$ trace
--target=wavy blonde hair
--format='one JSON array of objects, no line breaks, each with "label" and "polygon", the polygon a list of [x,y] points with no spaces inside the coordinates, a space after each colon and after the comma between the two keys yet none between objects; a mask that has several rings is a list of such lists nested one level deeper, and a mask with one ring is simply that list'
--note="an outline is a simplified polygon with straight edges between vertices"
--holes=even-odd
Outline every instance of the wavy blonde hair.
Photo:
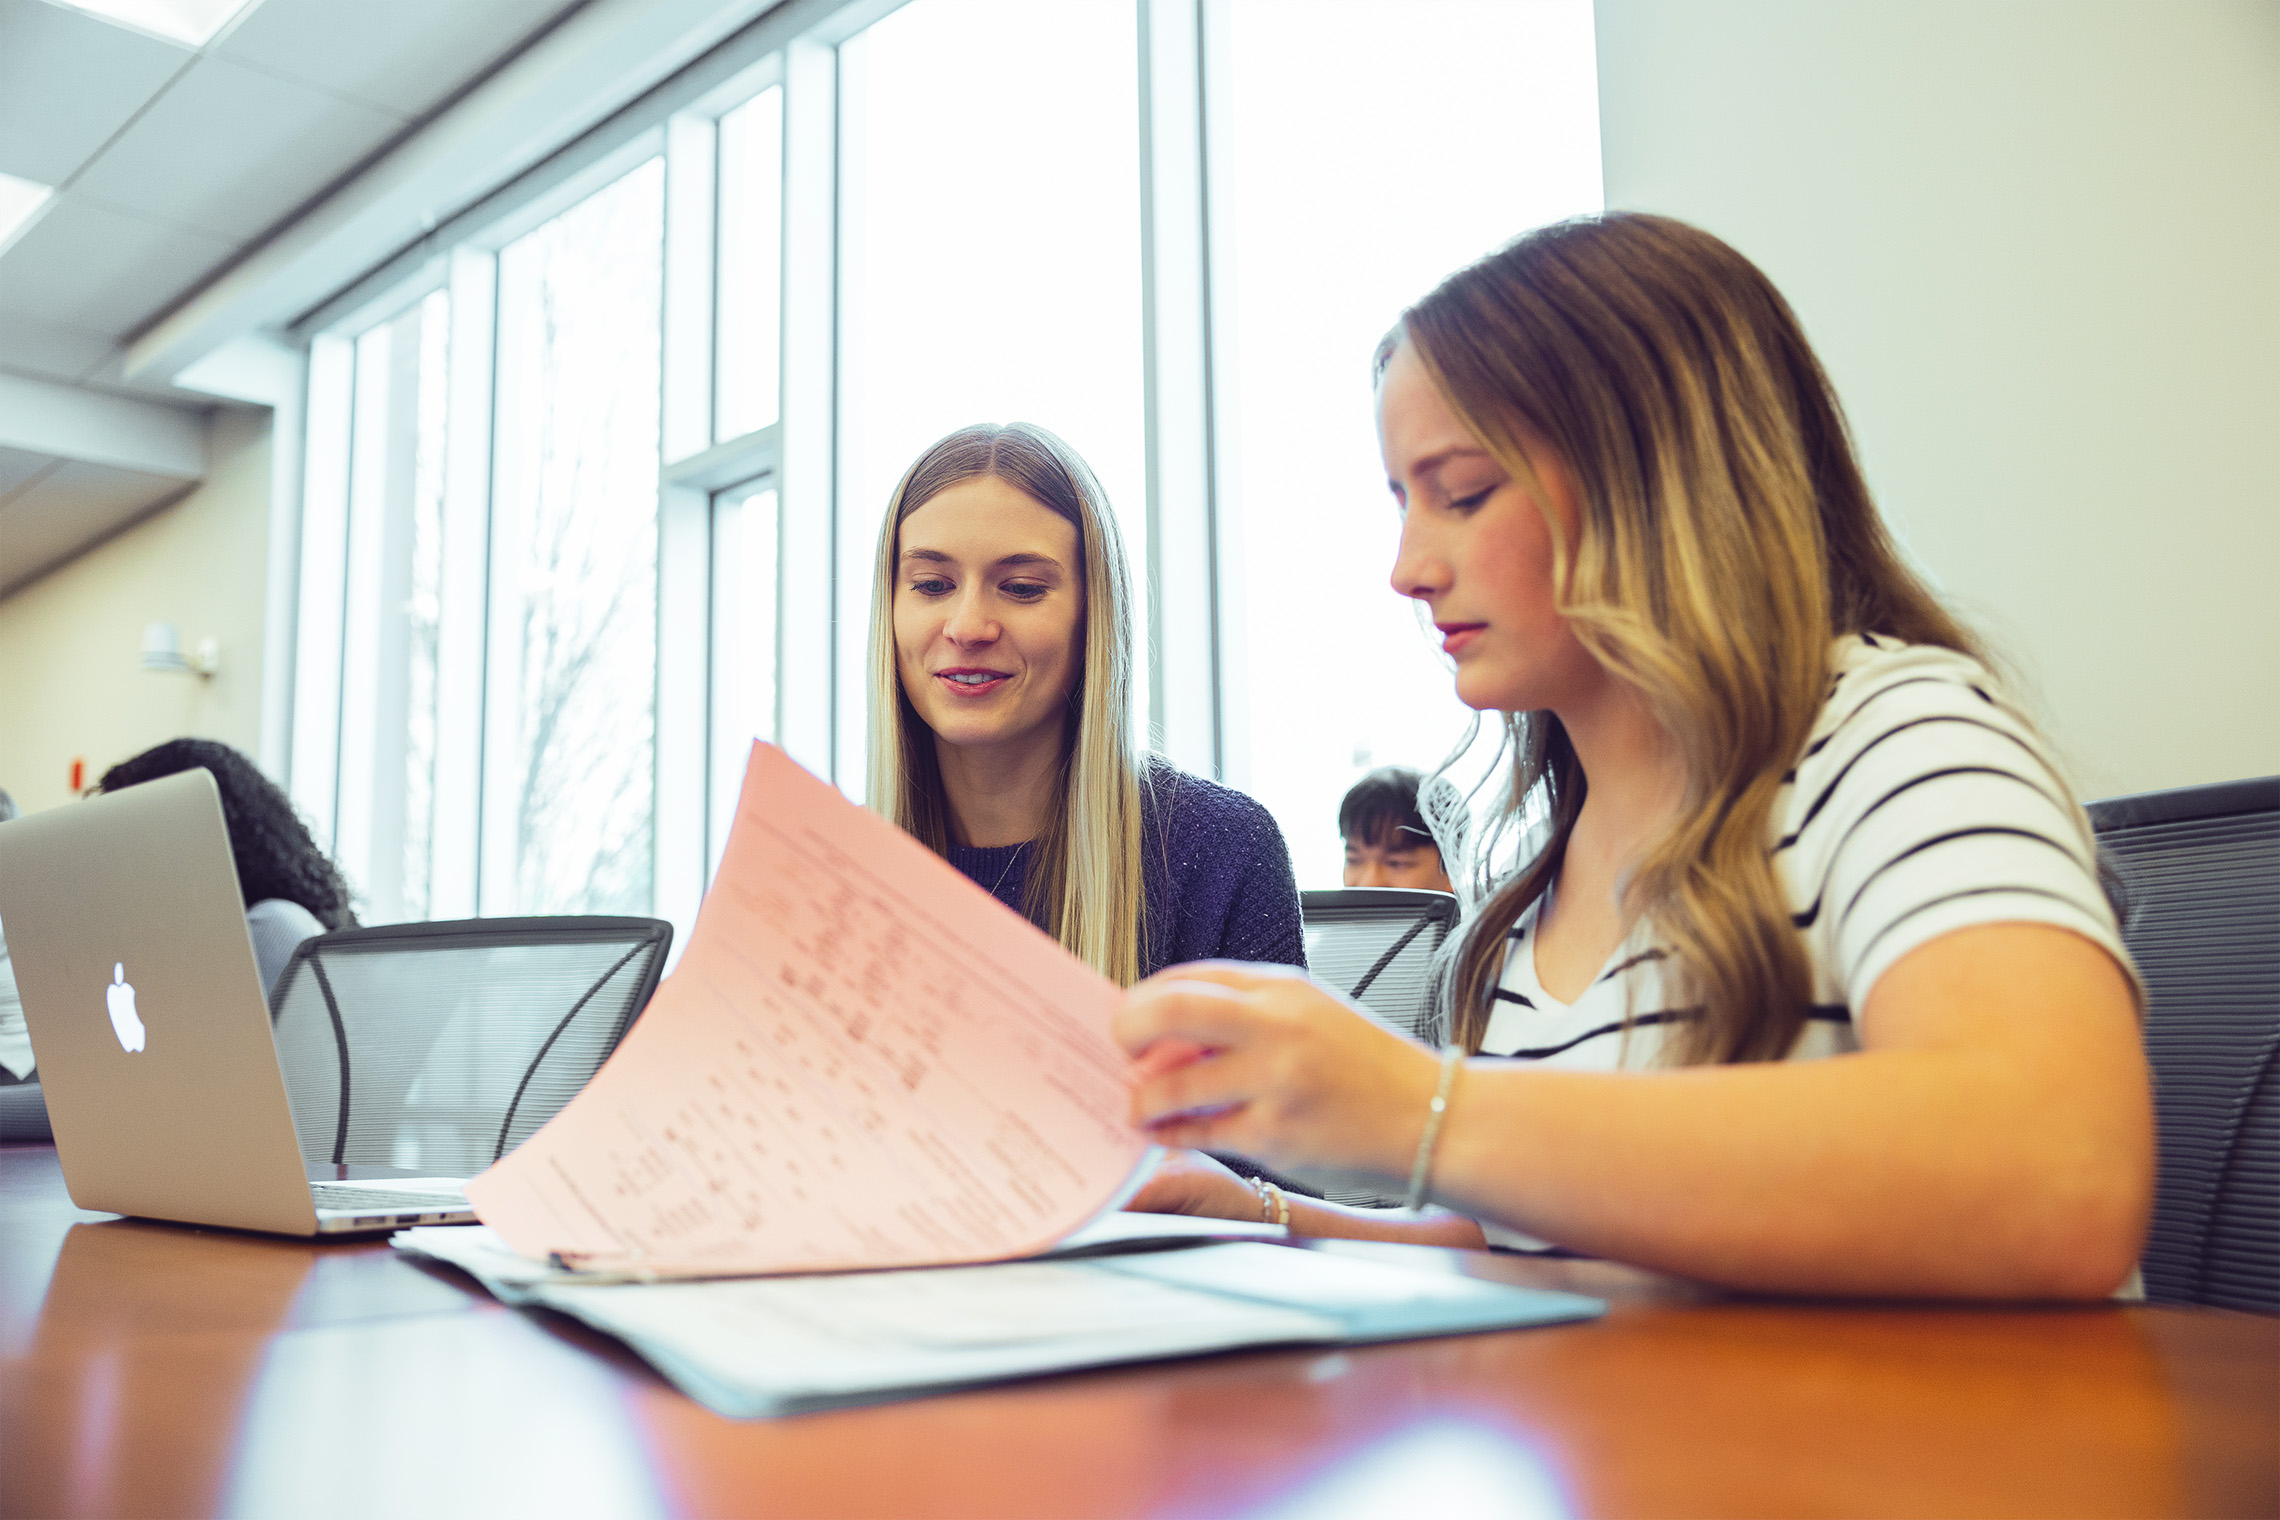
[{"label": "wavy blonde hair", "polygon": [[[1687,780],[1680,813],[1625,882],[1625,911],[1648,918],[1672,949],[1694,1013],[1676,1034],[1675,1058],[1689,1064],[1781,1059],[1793,1045],[1810,1005],[1810,965],[1768,853],[1772,806],[1829,693],[1832,643],[1840,633],[1873,632],[1984,657],[1978,645],[1904,563],[1869,497],[1836,396],[1790,308],[1758,268],[1711,234],[1665,217],[1616,212],[1543,227],[1452,276],[1407,312],[1378,355],[1378,372],[1406,340],[1453,409],[1516,480],[1535,483],[1534,449],[1547,448],[1574,471],[1580,515],[1572,544],[1540,488],[1531,492],[1551,527],[1562,613],[1589,654],[1639,693],[1682,752]],[[1503,714],[1511,765],[1489,827],[1508,836],[1539,825],[1541,844],[1500,881],[1483,874],[1481,907],[1446,963],[1450,1038],[1478,1050],[1512,926],[1553,881],[1588,784],[1559,718],[1545,711]]]},{"label": "wavy blonde hair", "polygon": [[965,427],[930,446],[911,466],[894,491],[878,540],[869,649],[869,805],[938,853],[946,854],[953,835],[933,732],[917,714],[901,684],[893,625],[901,524],[910,514],[948,488],[980,477],[1001,479],[1078,528],[1084,600],[1079,675],[1072,688],[1055,806],[1029,865],[1023,911],[1066,949],[1122,987],[1137,982],[1146,932],[1141,795],[1147,777],[1131,737],[1132,635],[1130,584],[1121,536],[1107,500],[1091,469],[1065,442],[1040,426],[1018,423]]}]

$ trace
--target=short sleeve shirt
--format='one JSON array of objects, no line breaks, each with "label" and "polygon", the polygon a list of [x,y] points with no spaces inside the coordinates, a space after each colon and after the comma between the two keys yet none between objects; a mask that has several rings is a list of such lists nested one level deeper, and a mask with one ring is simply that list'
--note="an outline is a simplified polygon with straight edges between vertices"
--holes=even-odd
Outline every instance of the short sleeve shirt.
[{"label": "short sleeve shirt", "polygon": [[[1955,651],[1872,636],[1848,636],[1835,649],[1833,684],[1809,740],[1774,803],[1769,850],[1812,967],[1813,1007],[1788,1058],[1810,1059],[1858,1049],[1853,1018],[1884,971],[1910,951],[1953,930],[1997,922],[2049,923],[2081,934],[2130,967],[2113,912],[2098,883],[2094,838],[2043,740],[1977,661]],[[1589,987],[1570,1004],[1550,997],[1535,977],[1534,907],[1515,926],[1481,1053],[1587,1071],[1667,1066],[1665,1046],[1683,1000],[1672,983],[1670,957],[1648,922],[1639,923]]]},{"label": "short sleeve shirt", "polygon": [[[1995,922],[2047,923],[2071,930],[2102,947],[2135,977],[2097,873],[2094,838],[2043,740],[1976,661],[1953,650],[1851,635],[1835,651],[1833,683],[1808,742],[1775,801],[1768,848],[1810,962],[1814,1001],[1787,1060],[1817,1059],[1860,1049],[1853,1018],[1884,971],[1910,951],[1952,931]],[[1651,922],[1639,922],[1589,986],[1570,1003],[1549,996],[1536,977],[1533,937],[1539,902],[1514,927],[1481,1054],[1576,1070],[1639,1070],[1669,1065],[1667,1043],[1686,1001]],[[1501,1226],[1483,1224],[1492,1243],[1527,1252],[1547,1244]]]}]

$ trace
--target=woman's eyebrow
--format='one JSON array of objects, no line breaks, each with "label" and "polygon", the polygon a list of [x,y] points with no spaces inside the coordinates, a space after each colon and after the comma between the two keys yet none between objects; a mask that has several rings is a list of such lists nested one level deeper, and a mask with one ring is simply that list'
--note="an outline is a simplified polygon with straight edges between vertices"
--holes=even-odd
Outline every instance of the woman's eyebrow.
[{"label": "woman's eyebrow", "polygon": [[[1053,556],[1037,551],[1018,551],[999,558],[993,562],[993,568],[1038,567],[1055,571],[1065,571],[1063,563]],[[907,548],[901,551],[900,559],[904,562],[916,561],[931,564],[953,566],[960,562],[954,555],[940,550],[923,548]]]},{"label": "woman's eyebrow", "polygon": [[1472,444],[1458,444],[1442,449],[1413,462],[1410,466],[1410,474],[1422,476],[1436,472],[1458,459],[1467,458],[1494,459],[1488,450]]}]

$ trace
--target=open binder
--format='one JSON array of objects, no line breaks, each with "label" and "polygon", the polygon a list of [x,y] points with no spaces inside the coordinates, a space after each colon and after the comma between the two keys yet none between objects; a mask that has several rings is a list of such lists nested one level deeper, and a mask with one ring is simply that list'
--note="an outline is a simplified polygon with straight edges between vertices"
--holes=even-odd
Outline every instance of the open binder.
[{"label": "open binder", "polygon": [[506,1302],[553,1308],[620,1340],[690,1396],[727,1417],[773,1416],[864,1404],[1057,1372],[1253,1347],[1356,1344],[1572,1322],[1604,1313],[1601,1300],[1481,1281],[1446,1270],[1439,1255],[1418,1249],[1414,1265],[1247,1239],[1226,1240],[1227,1222],[1126,1215],[1115,1240],[1088,1243],[1082,1233],[1046,1257],[974,1265],[812,1275],[637,1282],[563,1270],[516,1255],[486,1229],[433,1227],[401,1232],[397,1248],[460,1267]]}]

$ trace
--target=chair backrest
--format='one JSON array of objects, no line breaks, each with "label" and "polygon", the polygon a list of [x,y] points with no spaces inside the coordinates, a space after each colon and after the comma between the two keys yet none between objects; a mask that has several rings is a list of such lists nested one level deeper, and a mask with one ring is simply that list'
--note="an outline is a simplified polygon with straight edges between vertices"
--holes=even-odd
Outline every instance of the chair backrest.
[{"label": "chair backrest", "polygon": [[52,1133],[45,1108],[42,1087],[38,1081],[16,1082],[0,1067],[0,1142],[50,1142]]},{"label": "chair backrest", "polygon": [[2280,1313],[2280,776],[2117,798],[2088,804],[2103,853],[2120,876],[2126,899],[2124,938],[2146,982],[2149,998],[2144,1039],[2154,1073],[2160,1154],[2155,1214],[2141,1265],[2149,1299]]},{"label": "chair backrest", "polygon": [[[1390,887],[1306,891],[1301,894],[1305,945],[1310,975],[1358,1002],[1373,1018],[1393,1031],[1429,1044],[1438,1043],[1432,993],[1432,969],[1435,956],[1460,917],[1456,898],[1446,893]],[[1332,1201],[1376,1207],[1399,1205],[1401,1199],[1333,1185],[1321,1189]]]},{"label": "chair backrest", "polygon": [[1433,1043],[1431,966],[1436,953],[1458,919],[1457,899],[1447,893],[1391,888],[1310,890],[1301,893],[1304,942],[1311,975],[1361,1004],[1375,1019],[1403,1035]]},{"label": "chair backrest", "polygon": [[670,924],[649,918],[564,916],[486,919],[382,926],[324,934],[302,942],[271,993],[271,1016],[304,1159],[315,1164],[342,1162],[414,1168],[437,1175],[472,1175],[521,1142],[581,1089],[618,1043],[654,991],[671,938]]}]

